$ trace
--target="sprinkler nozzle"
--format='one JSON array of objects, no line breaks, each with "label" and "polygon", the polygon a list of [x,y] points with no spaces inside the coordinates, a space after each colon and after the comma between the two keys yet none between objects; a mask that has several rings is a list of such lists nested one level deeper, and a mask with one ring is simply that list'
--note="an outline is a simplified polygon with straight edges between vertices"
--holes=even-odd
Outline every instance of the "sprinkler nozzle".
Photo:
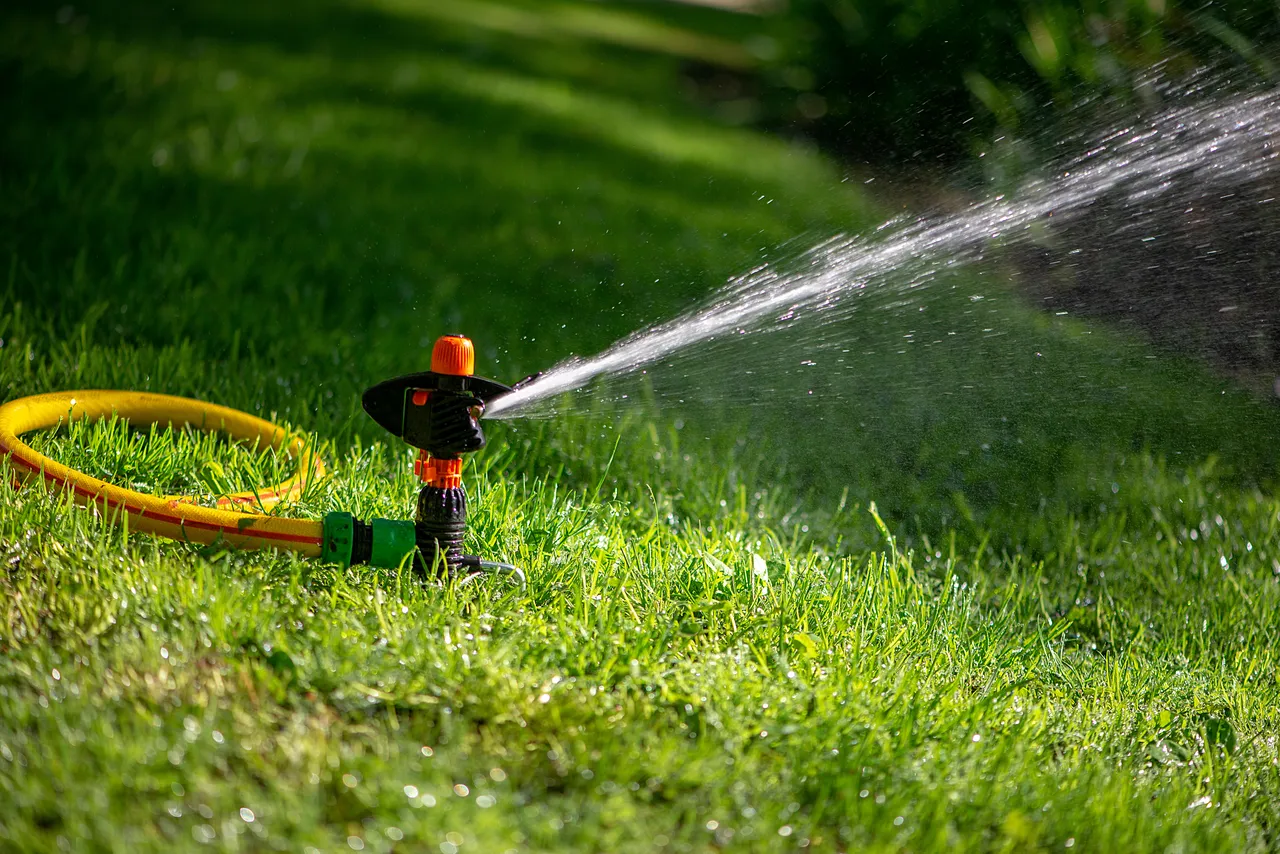
[{"label": "sprinkler nozzle", "polygon": [[479,416],[489,402],[512,391],[507,385],[469,373],[474,367],[474,350],[470,340],[458,335],[447,335],[438,339],[433,349],[432,370],[393,378],[365,390],[362,399],[363,408],[380,426],[413,446],[439,459],[454,459],[484,447],[484,436],[479,424]]},{"label": "sprinkler nozzle", "polygon": [[470,339],[458,334],[450,334],[439,337],[432,348],[431,370],[437,374],[457,376],[470,376],[474,374],[474,347]]}]

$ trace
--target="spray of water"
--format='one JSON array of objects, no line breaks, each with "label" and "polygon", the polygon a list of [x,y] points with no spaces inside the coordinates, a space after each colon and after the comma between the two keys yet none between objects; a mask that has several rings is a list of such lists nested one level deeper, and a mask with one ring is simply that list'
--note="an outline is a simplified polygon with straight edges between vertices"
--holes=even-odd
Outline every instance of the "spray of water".
[{"label": "spray of water", "polygon": [[[503,419],[552,416],[563,409],[568,393],[586,394],[601,379],[637,373],[660,363],[671,364],[680,352],[717,340],[791,327],[800,322],[824,325],[852,315],[865,292],[900,299],[935,280],[940,272],[980,260],[992,245],[1011,246],[1033,239],[1046,224],[1079,219],[1102,198],[1137,212],[1173,195],[1181,203],[1175,187],[1224,188],[1257,180],[1276,169],[1280,130],[1280,92],[1265,91],[1204,103],[1180,105],[1098,136],[1078,155],[1064,159],[1044,177],[1025,182],[1017,192],[991,197],[958,214],[893,219],[869,234],[835,237],[781,264],[765,264],[733,280],[703,304],[674,319],[630,335],[594,357],[566,359],[518,391],[495,402],[487,416]],[[1212,90],[1211,80],[1200,88]]]}]

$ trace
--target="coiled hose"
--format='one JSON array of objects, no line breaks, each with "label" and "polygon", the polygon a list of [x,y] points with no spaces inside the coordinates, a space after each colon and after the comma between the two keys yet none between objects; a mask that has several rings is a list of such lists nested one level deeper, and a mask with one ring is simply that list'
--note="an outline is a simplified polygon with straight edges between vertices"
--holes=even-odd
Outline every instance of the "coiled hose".
[{"label": "coiled hose", "polygon": [[[131,529],[182,541],[205,544],[222,543],[240,549],[272,548],[295,551],[309,558],[323,556],[324,524],[317,520],[290,519],[250,512],[249,508],[266,510],[280,501],[296,497],[310,480],[324,477],[325,465],[305,440],[268,421],[226,407],[182,397],[130,391],[89,390],[44,394],[11,401],[0,407],[0,456],[7,456],[14,475],[20,482],[43,481],[48,488],[72,492],[75,502],[117,517]],[[192,496],[152,496],[101,481],[61,464],[35,451],[19,438],[30,431],[50,429],[78,420],[108,418],[114,415],[136,426],[152,424],[219,432],[247,446],[283,452],[296,462],[295,475],[276,485],[220,497],[216,507],[200,506]]]}]

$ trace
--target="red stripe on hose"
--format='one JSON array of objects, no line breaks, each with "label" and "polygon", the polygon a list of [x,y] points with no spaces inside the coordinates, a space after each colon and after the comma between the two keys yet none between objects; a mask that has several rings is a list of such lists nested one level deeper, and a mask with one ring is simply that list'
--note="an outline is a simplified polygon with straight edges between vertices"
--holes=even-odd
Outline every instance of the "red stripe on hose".
[{"label": "red stripe on hose", "polygon": [[226,526],[192,520],[130,505],[123,502],[115,502],[99,493],[92,492],[34,465],[21,457],[0,441],[0,451],[32,472],[39,474],[63,488],[71,488],[75,493],[111,507],[120,508],[131,514],[183,527],[188,526],[198,529],[251,538],[256,538],[309,545],[319,545],[323,542],[322,538],[266,531],[255,531],[248,533],[236,526]]}]

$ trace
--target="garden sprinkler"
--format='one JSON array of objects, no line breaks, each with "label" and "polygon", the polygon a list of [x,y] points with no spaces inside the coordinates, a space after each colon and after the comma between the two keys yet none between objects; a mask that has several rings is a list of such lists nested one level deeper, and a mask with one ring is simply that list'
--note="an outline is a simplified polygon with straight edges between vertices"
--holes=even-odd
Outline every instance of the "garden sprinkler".
[{"label": "garden sprinkler", "polygon": [[[0,407],[0,460],[7,458],[14,485],[36,481],[61,492],[134,530],[188,542],[245,549],[279,548],[346,566],[365,564],[387,568],[410,566],[422,577],[448,579],[488,572],[511,574],[523,584],[525,574],[515,566],[462,554],[467,502],[461,479],[463,455],[481,449],[486,443],[479,421],[486,404],[514,389],[474,374],[474,349],[470,340],[460,335],[445,335],[434,344],[430,371],[393,378],[367,389],[363,396],[364,409],[378,424],[419,450],[413,469],[422,482],[414,520],[358,519],[348,512],[331,512],[319,521],[267,514],[273,504],[299,496],[307,483],[324,476],[324,464],[304,438],[256,416],[203,401],[144,392],[95,390],[50,393],[12,400]],[[77,420],[119,418],[135,426],[153,424],[216,431],[246,446],[283,452],[297,462],[297,472],[282,483],[219,497],[214,507],[203,506],[196,497],[150,495],[97,479],[41,454],[20,438],[29,431],[53,429]]]},{"label": "garden sprinkler", "polygon": [[482,449],[486,441],[479,420],[487,403],[513,388],[474,374],[474,345],[463,335],[452,334],[439,337],[432,350],[431,370],[388,379],[366,390],[361,398],[365,411],[377,424],[418,450],[413,470],[423,484],[419,491],[414,522],[380,519],[364,522],[345,512],[328,513],[324,521],[323,557],[344,565],[398,566],[410,559],[416,572],[424,578],[447,578],[489,572],[512,574],[524,583],[524,573],[514,566],[461,553],[466,524],[467,501],[461,478],[463,455]]},{"label": "garden sprinkler", "polygon": [[[501,571],[524,576],[516,567],[462,554],[462,544],[466,523],[467,501],[461,478],[463,455],[483,449],[486,441],[478,419],[489,402],[513,388],[474,374],[474,346],[468,338],[454,333],[440,337],[433,347],[430,371],[395,377],[365,390],[361,401],[366,412],[377,424],[418,450],[413,469],[423,484],[419,492],[411,541],[407,523],[380,519],[367,524],[353,518],[350,533],[350,563],[378,562],[373,552],[382,544],[393,553],[404,554],[405,547],[412,541],[414,569],[426,577],[456,577],[463,568],[472,571]],[[334,526],[335,541],[345,552],[344,529]]]}]

